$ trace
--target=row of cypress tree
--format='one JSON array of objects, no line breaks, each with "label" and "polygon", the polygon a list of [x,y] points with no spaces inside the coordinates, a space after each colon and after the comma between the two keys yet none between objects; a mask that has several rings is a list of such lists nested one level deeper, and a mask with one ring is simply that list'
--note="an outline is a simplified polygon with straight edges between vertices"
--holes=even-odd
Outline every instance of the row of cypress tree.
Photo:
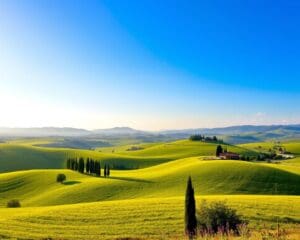
[{"label": "row of cypress tree", "polygon": [[[81,173],[84,173],[97,176],[100,177],[101,175],[101,165],[100,161],[91,159],[92,158],[87,158],[85,161],[84,158],[80,157],[79,159],[75,158],[68,158],[67,161],[67,168],[72,170],[77,171]],[[105,163],[103,171],[104,177],[109,177],[110,175],[110,166],[106,164]]]}]

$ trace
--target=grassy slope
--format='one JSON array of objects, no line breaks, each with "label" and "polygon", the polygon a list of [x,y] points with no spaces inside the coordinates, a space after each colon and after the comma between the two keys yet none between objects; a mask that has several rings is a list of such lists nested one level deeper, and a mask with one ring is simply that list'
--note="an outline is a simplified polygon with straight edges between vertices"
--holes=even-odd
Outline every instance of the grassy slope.
[{"label": "grassy slope", "polygon": [[[300,141],[298,140],[291,140],[289,141],[281,142],[280,145],[281,146],[285,147],[287,151],[291,152],[295,157],[295,158],[287,160],[283,160],[275,164],[271,164],[274,167],[287,170],[295,173],[300,172]],[[273,142],[260,142],[256,143],[252,143],[244,144],[239,145],[240,147],[255,151],[266,151],[266,152],[271,148],[273,148],[274,144]],[[257,147],[261,146],[260,147],[260,148]],[[270,164],[266,164],[269,165],[271,165]]]},{"label": "grassy slope", "polygon": [[[44,207],[13,209],[0,209],[0,238],[11,237],[18,237],[18,239],[44,239],[47,237],[54,239],[115,239],[120,236],[125,237],[142,237],[142,239],[167,239],[170,237],[178,237],[175,239],[183,239],[183,221],[184,201],[183,197],[177,197],[173,198],[160,198],[140,199],[79,204],[48,207]],[[225,200],[232,207],[238,210],[238,213],[242,214],[250,221],[252,227],[256,229],[262,227],[263,224],[271,225],[278,220],[281,222],[288,219],[298,223],[300,220],[300,196],[222,196],[202,196],[197,198],[197,206],[203,198],[208,201]],[[260,223],[261,219],[265,222]]]},{"label": "grassy slope", "polygon": [[[274,146],[274,143],[272,142],[259,142],[255,143],[251,143],[238,145],[241,147],[246,148],[250,150],[259,151],[264,150],[262,151],[267,151]],[[293,140],[295,141],[291,141],[281,142],[280,145],[286,148],[286,150],[292,153],[297,156],[300,156],[300,141],[298,140]],[[261,149],[257,148],[261,145]]]},{"label": "grassy slope", "polygon": [[[0,174],[0,205],[4,206],[8,199],[17,198],[22,201],[23,206],[38,206],[88,202],[104,200],[114,200],[134,198],[157,197],[167,197],[182,196],[185,191],[186,180],[188,175],[192,175],[194,185],[200,194],[279,194],[300,195],[300,172],[292,172],[271,166],[239,161],[205,161],[198,158],[187,158],[144,169],[127,171],[112,171],[110,179],[91,177],[68,170],[38,170],[24,171]],[[60,171],[67,175],[68,182],[64,185],[55,182],[56,176]]]},{"label": "grassy slope", "polygon": [[[33,139],[35,140],[22,140],[9,143],[4,143],[0,144],[0,172],[6,172],[18,170],[32,169],[63,168],[67,157],[77,157],[81,156],[86,157],[91,157],[102,161],[103,162],[109,162],[112,167],[120,169],[142,168],[151,166],[177,159],[194,156],[215,155],[216,144],[210,143],[194,142],[183,140],[170,143],[149,144],[145,149],[137,151],[127,151],[122,147],[116,149],[115,153],[102,152],[89,150],[58,148],[36,147],[31,144],[38,144],[39,140]],[[228,146],[228,150],[241,153],[254,154],[253,152],[240,147]],[[42,143],[47,142],[47,139],[39,141]]]}]

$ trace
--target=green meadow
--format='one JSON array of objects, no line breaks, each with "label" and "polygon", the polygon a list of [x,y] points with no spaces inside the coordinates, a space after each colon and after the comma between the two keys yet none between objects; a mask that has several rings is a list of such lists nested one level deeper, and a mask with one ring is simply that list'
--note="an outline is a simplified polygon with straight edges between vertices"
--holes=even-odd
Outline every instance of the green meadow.
[{"label": "green meadow", "polygon": [[[171,142],[147,143],[99,148],[91,150],[46,147],[37,146],[53,141],[53,139],[24,139],[0,143],[0,235],[0,239],[114,239],[127,238],[150,239],[184,239],[184,198],[187,176],[192,177],[198,207],[203,199],[209,202],[224,201],[248,221],[251,232],[256,233],[263,229],[275,229],[278,223],[289,232],[290,239],[297,239],[300,219],[300,141],[291,141],[282,143],[286,149],[295,155],[293,159],[277,161],[272,163],[234,160],[217,160],[213,158],[218,144],[185,140]],[[102,166],[106,163],[112,166],[110,178],[96,177],[65,169],[67,157],[89,157],[100,161]],[[255,156],[273,146],[273,142],[267,143],[262,142],[236,146],[225,144],[221,145],[230,151],[249,156]],[[21,203],[21,208],[7,208],[6,203],[12,199],[18,199]],[[62,184],[56,182],[56,175],[63,172],[68,179]]]}]

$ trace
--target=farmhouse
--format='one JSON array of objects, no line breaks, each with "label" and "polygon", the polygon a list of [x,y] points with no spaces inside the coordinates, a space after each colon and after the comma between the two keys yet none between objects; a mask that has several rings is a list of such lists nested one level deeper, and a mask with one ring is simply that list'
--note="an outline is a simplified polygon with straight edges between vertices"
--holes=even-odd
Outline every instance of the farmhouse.
[{"label": "farmhouse", "polygon": [[224,153],[220,153],[219,158],[220,156],[220,159],[235,160],[239,160],[240,158],[239,154],[238,154],[231,152],[222,152]]}]

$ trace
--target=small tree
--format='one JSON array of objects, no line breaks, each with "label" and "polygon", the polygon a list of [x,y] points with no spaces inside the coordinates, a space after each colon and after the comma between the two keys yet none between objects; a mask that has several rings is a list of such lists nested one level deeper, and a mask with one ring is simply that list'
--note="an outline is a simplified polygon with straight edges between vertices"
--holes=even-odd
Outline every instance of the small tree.
[{"label": "small tree", "polygon": [[219,157],[222,152],[223,154],[223,149],[221,145],[218,145],[216,151],[216,156]]},{"label": "small tree", "polygon": [[17,208],[21,207],[21,205],[19,201],[20,200],[14,199],[7,202],[7,208]]},{"label": "small tree", "polygon": [[66,180],[66,175],[61,173],[62,174],[58,174],[56,180],[57,182],[62,183]]},{"label": "small tree", "polygon": [[193,189],[191,177],[189,176],[187,183],[186,193],[185,200],[185,232],[189,237],[189,239],[193,239],[196,234],[197,223],[196,214],[196,207],[194,193],[194,189]]}]

